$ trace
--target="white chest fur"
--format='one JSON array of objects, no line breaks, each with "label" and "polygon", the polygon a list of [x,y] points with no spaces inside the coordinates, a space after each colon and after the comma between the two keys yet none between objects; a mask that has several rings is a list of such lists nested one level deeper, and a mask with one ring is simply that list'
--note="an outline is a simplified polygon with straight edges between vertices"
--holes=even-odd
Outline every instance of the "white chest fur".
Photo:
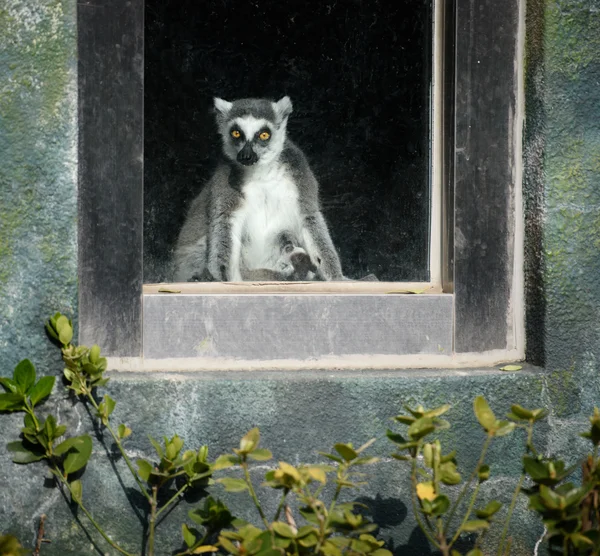
[{"label": "white chest fur", "polygon": [[236,211],[234,217],[234,232],[241,244],[241,259],[248,269],[264,268],[272,268],[272,264],[280,255],[277,237],[283,231],[290,233],[301,238],[301,218],[298,201],[298,189],[284,166],[273,164],[266,168],[256,167],[241,188],[245,200]]}]

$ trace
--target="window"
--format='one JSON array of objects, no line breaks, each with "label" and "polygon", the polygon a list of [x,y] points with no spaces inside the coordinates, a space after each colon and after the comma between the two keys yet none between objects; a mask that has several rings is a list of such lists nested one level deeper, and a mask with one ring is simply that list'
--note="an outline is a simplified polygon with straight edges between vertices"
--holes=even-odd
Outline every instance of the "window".
[{"label": "window", "polygon": [[396,3],[366,2],[309,3],[303,0],[240,2],[181,0],[145,0],[144,175],[144,279],[145,283],[172,281],[172,252],[187,209],[208,181],[222,153],[221,139],[217,132],[213,104],[214,95],[229,100],[251,97],[278,99],[289,94],[294,107],[288,123],[288,136],[304,151],[319,181],[322,209],[346,276],[356,280],[368,275],[387,282],[429,282],[430,205],[430,136],[432,45],[432,22],[430,0],[405,0]]},{"label": "window", "polygon": [[486,353],[489,361],[522,357],[521,313],[520,140],[521,43],[522,7],[517,1],[473,5],[465,0],[435,3],[436,36],[443,52],[434,77],[444,82],[437,113],[445,140],[434,147],[433,168],[440,176],[442,200],[438,208],[441,232],[441,275],[444,294],[406,295],[382,292],[338,292],[263,294],[230,294],[227,285],[215,284],[215,292],[196,295],[143,294],[143,198],[144,0],[123,3],[110,0],[100,6],[85,2],[78,4],[80,104],[80,341],[99,340],[112,355],[193,358],[189,365],[220,363],[230,368],[234,360],[271,360],[273,365],[286,366],[280,360],[293,360],[295,364],[369,367],[375,365],[400,366],[447,365],[457,360],[468,362],[470,352]]}]

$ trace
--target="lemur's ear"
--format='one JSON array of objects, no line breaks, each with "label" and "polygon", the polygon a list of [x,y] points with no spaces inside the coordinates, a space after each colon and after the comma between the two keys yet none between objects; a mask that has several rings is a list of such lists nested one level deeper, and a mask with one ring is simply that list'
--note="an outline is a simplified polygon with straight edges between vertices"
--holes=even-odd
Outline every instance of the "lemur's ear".
[{"label": "lemur's ear", "polygon": [[214,99],[214,106],[217,112],[218,116],[223,117],[221,118],[226,118],[228,114],[232,107],[232,103],[220,98],[216,97]]},{"label": "lemur's ear", "polygon": [[292,112],[293,109],[291,99],[287,96],[285,96],[277,102],[273,104],[274,109],[278,120],[281,121],[285,120]]}]

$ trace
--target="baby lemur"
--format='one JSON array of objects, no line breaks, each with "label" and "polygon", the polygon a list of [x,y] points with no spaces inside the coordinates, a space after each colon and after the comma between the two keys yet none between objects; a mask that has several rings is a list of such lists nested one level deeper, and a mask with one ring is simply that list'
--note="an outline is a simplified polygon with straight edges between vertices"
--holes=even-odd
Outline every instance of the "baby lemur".
[{"label": "baby lemur", "polygon": [[302,151],[286,137],[286,125],[293,108],[290,98],[286,96],[277,102],[261,99],[245,99],[229,102],[219,98],[214,99],[218,129],[223,145],[223,158],[211,179],[193,202],[179,236],[174,256],[175,281],[207,280],[228,281],[255,280],[344,280],[338,255],[330,237],[328,228],[319,206],[318,184]]}]

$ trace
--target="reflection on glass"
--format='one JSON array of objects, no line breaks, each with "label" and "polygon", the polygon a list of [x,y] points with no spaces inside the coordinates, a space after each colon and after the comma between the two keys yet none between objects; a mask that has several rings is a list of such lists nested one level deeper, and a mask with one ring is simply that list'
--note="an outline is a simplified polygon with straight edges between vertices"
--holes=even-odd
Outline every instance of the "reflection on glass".
[{"label": "reflection on glass", "polygon": [[393,5],[377,1],[348,0],[329,3],[308,3],[303,0],[242,2],[236,1],[146,0],[145,63],[145,187],[144,266],[145,282],[200,280],[329,280],[373,278],[388,281],[428,280],[430,190],[429,177],[431,41],[430,4],[423,0],[407,0]]}]

